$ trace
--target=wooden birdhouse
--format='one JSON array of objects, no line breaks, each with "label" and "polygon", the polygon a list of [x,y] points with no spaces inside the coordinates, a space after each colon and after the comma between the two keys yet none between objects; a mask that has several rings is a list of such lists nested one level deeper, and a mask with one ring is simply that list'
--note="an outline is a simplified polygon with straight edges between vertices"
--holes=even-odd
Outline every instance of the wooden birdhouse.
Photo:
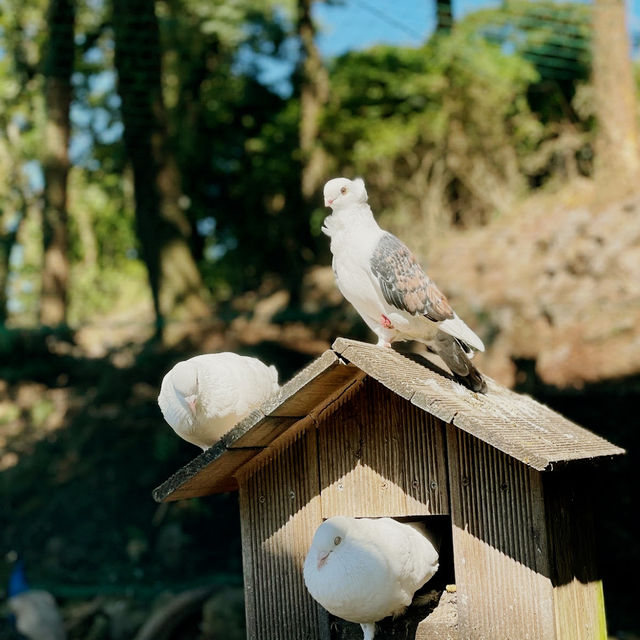
[{"label": "wooden birdhouse", "polygon": [[[441,556],[441,571],[453,586],[418,625],[403,624],[403,635],[383,623],[376,638],[449,638],[461,640],[605,639],[606,630],[602,585],[596,569],[589,481],[596,459],[620,454],[624,451],[530,398],[489,382],[487,395],[473,394],[425,358],[403,356],[394,350],[339,338],[332,347],[284,386],[278,395],[227,433],[222,440],[180,470],[153,493],[158,502],[239,490],[248,637],[253,640],[325,640],[359,636],[330,621],[327,613],[309,595],[303,582],[302,564],[318,524],[336,514],[358,517],[389,517],[437,522],[449,543],[449,556]],[[446,604],[449,610],[445,617],[438,609]]]}]

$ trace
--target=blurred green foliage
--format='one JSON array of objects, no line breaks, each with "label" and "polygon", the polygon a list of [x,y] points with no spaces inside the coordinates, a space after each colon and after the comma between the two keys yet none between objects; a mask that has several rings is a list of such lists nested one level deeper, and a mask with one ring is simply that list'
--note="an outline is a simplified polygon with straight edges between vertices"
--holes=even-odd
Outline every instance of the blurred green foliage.
[{"label": "blurred green foliage", "polygon": [[369,52],[349,54],[335,62],[332,71],[333,94],[326,116],[327,145],[337,167],[349,167],[348,171],[366,176],[369,189],[397,224],[421,222],[431,229],[455,223],[472,224],[484,221],[493,209],[501,210],[526,187],[518,160],[528,146],[535,145],[540,130],[525,97],[527,86],[538,79],[535,69],[521,58],[504,54],[498,46],[481,39],[470,41],[455,30],[452,36],[436,38],[420,50],[381,47]]},{"label": "blurred green foliage", "polygon": [[[428,250],[430,237],[449,225],[480,225],[507,210],[531,189],[591,171],[593,112],[588,84],[590,31],[589,8],[583,4],[518,1],[466,15],[449,34],[439,33],[419,48],[381,47],[347,54],[330,62],[330,99],[321,119],[320,139],[326,158],[326,174],[364,175],[377,212],[397,232],[410,223],[423,225],[425,238],[416,240],[416,248]],[[194,0],[168,0],[156,3],[163,50],[163,87],[170,138],[182,176],[183,195],[180,202],[192,225],[191,245],[206,283],[220,301],[257,286],[270,273],[290,289],[298,286],[304,265],[326,261],[326,243],[319,231],[325,212],[320,197],[309,220],[300,195],[299,104],[296,91],[300,58],[292,4],[269,1],[206,2]],[[77,14],[70,200],[72,249],[71,322],[86,322],[117,303],[125,279],[140,296],[146,284],[138,256],[131,177],[123,147],[108,3],[80,3]],[[17,243],[23,252],[14,259],[12,293],[15,322],[22,324],[36,317],[39,283],[39,188],[36,180],[43,129],[41,55],[45,2],[7,3],[16,10],[3,12],[0,25],[1,116],[8,128],[0,137],[0,160],[6,173],[21,178],[0,193],[5,254]],[[281,63],[283,77],[269,85],[263,80],[264,60]],[[9,239],[8,229],[23,221],[22,232]],[[39,34],[35,39],[22,37],[28,32]],[[10,131],[20,132],[11,143]]]}]

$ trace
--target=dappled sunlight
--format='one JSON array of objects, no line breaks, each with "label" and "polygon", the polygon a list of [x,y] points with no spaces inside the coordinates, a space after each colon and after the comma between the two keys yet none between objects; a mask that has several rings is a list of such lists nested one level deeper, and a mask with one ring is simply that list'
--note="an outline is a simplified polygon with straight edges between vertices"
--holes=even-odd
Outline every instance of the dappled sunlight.
[{"label": "dappled sunlight", "polygon": [[[638,634],[637,590],[627,578],[640,572],[640,551],[630,519],[638,510],[637,396],[640,389],[640,140],[638,118],[637,5],[600,0],[588,3],[545,0],[407,2],[393,6],[373,0],[232,2],[196,0],[4,0],[0,12],[0,548],[13,552],[0,562],[0,608],[13,559],[23,557],[30,582],[50,589],[63,606],[69,640],[150,640],[162,630],[168,640],[236,639],[243,624],[234,617],[231,632],[217,625],[227,604],[239,609],[241,573],[239,506],[234,493],[156,506],[150,492],[199,453],[164,422],[157,400],[162,378],[177,362],[204,353],[231,351],[275,365],[283,383],[342,337],[374,343],[377,339],[336,285],[322,186],[335,176],[363,177],[374,219],[404,242],[486,349],[472,361],[482,375],[526,392],[628,450],[626,457],[598,470],[596,523],[609,627],[618,636]],[[291,512],[288,522],[262,521],[265,548],[284,582],[299,570],[302,546],[291,552],[290,530],[307,507],[325,516],[354,508],[351,493],[367,484],[371,509],[436,513],[448,499],[448,479],[416,454],[426,429],[409,439],[402,406],[385,424],[375,456],[364,445],[380,394],[372,388],[366,411],[349,412],[318,437],[316,456],[325,465],[321,504],[303,492],[284,499]],[[449,399],[425,382],[435,411],[467,394],[444,371]],[[371,267],[364,237],[352,233],[354,263]],[[270,639],[295,637],[295,630],[273,628]],[[353,638],[354,628],[335,628],[336,639]],[[567,600],[573,595],[573,576],[563,576]],[[383,624],[379,637],[405,637]],[[16,637],[0,619],[0,640]],[[345,466],[331,466],[343,446]],[[512,570],[526,582],[530,566]],[[505,597],[517,597],[516,582],[505,589]],[[406,342],[397,351],[416,351],[416,343]],[[203,585],[232,592],[203,593]],[[345,424],[359,437],[344,437]],[[236,459],[253,456],[249,446]]]}]

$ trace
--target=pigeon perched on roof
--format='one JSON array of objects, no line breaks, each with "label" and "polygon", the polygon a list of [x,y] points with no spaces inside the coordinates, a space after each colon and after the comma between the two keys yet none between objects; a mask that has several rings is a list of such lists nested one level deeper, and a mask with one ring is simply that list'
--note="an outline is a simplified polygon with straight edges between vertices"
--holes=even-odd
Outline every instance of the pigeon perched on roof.
[{"label": "pigeon perched on roof", "polygon": [[163,378],[158,403],[165,419],[178,435],[189,442],[206,449],[216,442],[233,426],[262,404],[278,390],[278,374],[275,367],[266,365],[257,359],[228,352],[200,355],[176,364]]},{"label": "pigeon perched on roof", "polygon": [[378,226],[368,203],[368,197],[363,179],[334,178],[325,184],[324,189],[324,205],[332,208],[332,214],[325,218],[322,231],[330,237],[334,271],[339,289],[377,336],[379,346],[388,346],[395,341],[416,340],[425,344],[442,358],[456,378],[474,391],[486,391],[486,383],[471,362],[474,350],[484,351],[484,343],[457,315],[444,295],[426,274],[410,250],[396,237]]},{"label": "pigeon perched on roof", "polygon": [[15,619],[15,627],[27,640],[65,640],[66,633],[61,615],[54,598],[48,591],[30,588],[26,580],[22,561],[18,560],[15,565],[10,576],[8,588],[8,605]]},{"label": "pigeon perched on roof", "polygon": [[326,520],[317,529],[305,560],[303,572],[305,584],[313,598],[333,615],[361,625],[365,640],[372,640],[375,633],[375,622],[391,615],[400,615],[412,601],[414,594],[437,572],[439,559],[438,551],[424,528],[417,524],[404,524],[389,518],[370,519],[336,516]]}]

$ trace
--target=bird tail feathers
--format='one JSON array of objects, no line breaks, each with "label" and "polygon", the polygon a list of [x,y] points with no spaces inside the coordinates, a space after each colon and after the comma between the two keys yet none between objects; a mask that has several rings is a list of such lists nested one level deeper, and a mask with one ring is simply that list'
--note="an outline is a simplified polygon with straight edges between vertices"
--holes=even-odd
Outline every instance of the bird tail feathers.
[{"label": "bird tail feathers", "polygon": [[459,343],[458,339],[452,338],[450,334],[439,331],[436,336],[431,346],[442,359],[449,368],[457,380],[473,391],[478,392],[485,393],[487,388],[486,383],[481,374],[471,362],[464,349]]},{"label": "bird tail feathers", "polygon": [[425,606],[437,603],[440,597],[440,591],[432,589],[425,593],[415,596],[412,602],[412,606]]},{"label": "bird tail feathers", "polygon": [[[438,323],[438,329],[460,340],[474,349],[484,353],[485,348],[482,341],[466,324],[463,320],[461,320],[454,312],[454,317],[449,319],[444,320]],[[468,353],[472,353],[469,349]]]}]

